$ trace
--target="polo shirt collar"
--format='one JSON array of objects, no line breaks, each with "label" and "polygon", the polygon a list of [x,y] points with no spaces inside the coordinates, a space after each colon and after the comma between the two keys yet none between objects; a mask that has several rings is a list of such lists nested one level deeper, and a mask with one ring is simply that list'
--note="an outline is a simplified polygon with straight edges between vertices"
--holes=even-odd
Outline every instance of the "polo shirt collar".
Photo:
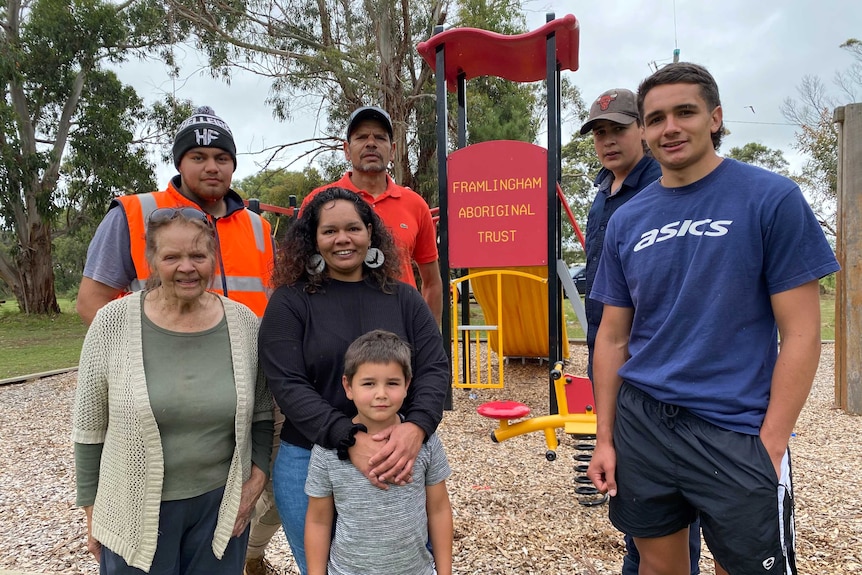
[{"label": "polo shirt collar", "polygon": [[[644,173],[652,160],[650,156],[644,155],[626,177],[620,189],[617,193],[618,194],[625,188],[633,188],[640,189],[645,186],[640,185]],[[594,186],[598,187],[601,192],[608,193],[614,180],[613,173],[606,168],[602,168],[594,181]]]},{"label": "polo shirt collar", "polygon": [[[401,189],[388,174],[386,174],[387,184],[386,190],[381,195],[376,198],[378,200],[387,196],[395,198],[401,197],[402,193]],[[366,192],[365,190],[361,190],[353,183],[352,178],[353,172],[348,170],[347,175],[347,179],[349,180],[354,191],[360,192],[370,197],[372,197],[370,193]]]}]

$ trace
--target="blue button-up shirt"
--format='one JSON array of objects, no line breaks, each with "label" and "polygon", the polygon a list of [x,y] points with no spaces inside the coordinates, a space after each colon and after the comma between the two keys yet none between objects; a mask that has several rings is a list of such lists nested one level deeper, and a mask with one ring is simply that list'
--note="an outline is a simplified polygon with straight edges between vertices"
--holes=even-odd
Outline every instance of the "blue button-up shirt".
[{"label": "blue button-up shirt", "polygon": [[594,182],[598,190],[589,212],[586,231],[586,267],[585,271],[586,283],[585,312],[588,326],[587,339],[589,354],[588,375],[592,381],[592,369],[593,353],[596,336],[603,312],[603,304],[589,297],[596,274],[603,246],[607,224],[614,212],[648,185],[661,177],[660,164],[650,156],[644,156],[626,177],[620,189],[614,195],[609,194],[615,177],[610,170],[603,168],[598,174]]}]

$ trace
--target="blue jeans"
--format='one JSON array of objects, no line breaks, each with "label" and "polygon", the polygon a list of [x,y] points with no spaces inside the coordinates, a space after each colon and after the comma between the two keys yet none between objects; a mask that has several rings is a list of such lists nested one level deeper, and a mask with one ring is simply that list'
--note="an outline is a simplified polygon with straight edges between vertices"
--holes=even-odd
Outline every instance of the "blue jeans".
[{"label": "blue jeans", "polygon": [[[699,566],[700,553],[701,549],[700,528],[700,523],[699,519],[690,524],[689,531],[689,548],[691,565],[690,570],[691,575],[697,575],[700,573]],[[639,570],[640,556],[632,537],[625,533],[624,538],[627,553],[623,560],[622,575],[638,575]]]},{"label": "blue jeans", "polygon": [[308,502],[308,498],[304,491],[311,451],[307,449],[282,441],[273,468],[273,488],[276,504],[287,540],[289,544],[296,563],[302,575],[307,575],[307,568],[304,544],[304,529]]}]

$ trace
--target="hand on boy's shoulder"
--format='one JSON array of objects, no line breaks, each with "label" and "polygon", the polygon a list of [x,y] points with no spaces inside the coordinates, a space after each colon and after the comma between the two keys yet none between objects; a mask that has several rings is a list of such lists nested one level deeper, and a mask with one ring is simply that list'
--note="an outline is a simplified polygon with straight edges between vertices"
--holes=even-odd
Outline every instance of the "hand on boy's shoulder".
[{"label": "hand on boy's shoulder", "polygon": [[377,453],[385,443],[384,439],[377,440],[372,438],[370,434],[361,431],[356,433],[355,438],[355,443],[348,451],[351,463],[364,475],[367,477],[371,468],[370,461],[371,457]]},{"label": "hand on boy's shoulder", "polygon": [[413,466],[425,437],[424,431],[413,423],[405,423],[392,426],[373,435],[360,432],[356,434],[356,443],[349,451],[351,463],[375,486],[381,489],[388,489],[388,484],[404,485],[412,481]]},{"label": "hand on boy's shoulder", "polygon": [[[383,448],[369,460],[372,466],[371,474],[388,483],[402,485],[412,481],[413,467],[425,438],[425,433],[418,425],[408,422],[388,428],[388,439]],[[378,437],[383,436],[385,432],[373,436]]]}]

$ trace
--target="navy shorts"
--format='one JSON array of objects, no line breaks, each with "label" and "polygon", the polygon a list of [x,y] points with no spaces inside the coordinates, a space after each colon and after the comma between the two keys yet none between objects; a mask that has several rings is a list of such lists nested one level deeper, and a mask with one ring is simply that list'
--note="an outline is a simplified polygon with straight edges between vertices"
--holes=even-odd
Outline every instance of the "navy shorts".
[{"label": "navy shorts", "polygon": [[617,458],[616,477],[618,494],[610,500],[609,517],[616,528],[639,539],[667,536],[687,527],[696,517],[700,518],[705,541],[719,565],[734,575],[795,574],[795,536],[789,451],[783,459],[780,482],[760,437],[720,428],[679,407],[662,403],[629,384],[624,384],[619,391],[614,432],[614,441]]},{"label": "navy shorts", "polygon": [[[188,499],[161,502],[157,546],[149,575],[242,575],[244,567],[249,531],[248,526],[240,537],[231,537],[221,561],[213,554],[212,542],[218,518],[218,514],[224,491],[224,486],[198,496]],[[144,571],[129,566],[122,557],[103,546],[100,563],[100,575],[144,575]]]}]

